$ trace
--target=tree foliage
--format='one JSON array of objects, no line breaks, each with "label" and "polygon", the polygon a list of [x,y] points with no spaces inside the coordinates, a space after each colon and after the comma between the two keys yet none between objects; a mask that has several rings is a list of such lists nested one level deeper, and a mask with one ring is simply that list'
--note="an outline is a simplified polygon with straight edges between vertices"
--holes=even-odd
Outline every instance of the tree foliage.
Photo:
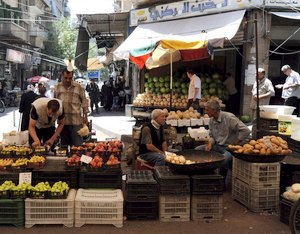
[{"label": "tree foliage", "polygon": [[45,52],[49,55],[50,55],[61,58],[62,59],[74,59],[75,55],[76,48],[77,42],[78,29],[74,28],[71,24],[69,19],[67,18],[62,17],[57,21],[52,24],[52,28],[49,32],[48,36],[48,40],[45,44]]}]

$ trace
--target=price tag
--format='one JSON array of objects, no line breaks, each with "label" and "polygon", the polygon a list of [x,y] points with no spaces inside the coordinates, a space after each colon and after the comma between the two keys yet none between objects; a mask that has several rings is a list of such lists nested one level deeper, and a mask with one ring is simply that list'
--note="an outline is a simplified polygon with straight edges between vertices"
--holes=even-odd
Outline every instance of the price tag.
[{"label": "price tag", "polygon": [[23,173],[19,173],[19,184],[21,184],[25,182],[26,183],[27,183],[31,184],[32,180],[32,173],[30,172],[25,172]]},{"label": "price tag", "polygon": [[84,163],[88,164],[92,161],[92,157],[86,155],[82,155],[80,161]]}]

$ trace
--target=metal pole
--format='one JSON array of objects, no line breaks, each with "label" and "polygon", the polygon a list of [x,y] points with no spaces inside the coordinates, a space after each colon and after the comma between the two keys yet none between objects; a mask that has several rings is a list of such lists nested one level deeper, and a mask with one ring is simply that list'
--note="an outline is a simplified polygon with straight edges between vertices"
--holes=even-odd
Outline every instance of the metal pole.
[{"label": "metal pole", "polygon": [[15,110],[13,110],[13,126],[16,127],[15,118]]},{"label": "metal pole", "polygon": [[172,60],[172,50],[170,53],[170,111],[172,108],[172,104],[173,90],[172,85],[173,81],[173,77],[172,72],[173,68],[172,65],[173,67]]},{"label": "metal pole", "polygon": [[257,85],[256,90],[257,94],[256,105],[256,122],[257,126],[256,133],[257,138],[258,138],[260,129],[260,117],[259,100],[259,86],[258,69],[258,65],[259,67],[258,60],[258,37],[257,20],[257,13],[255,13],[255,18],[254,22],[255,28],[255,40],[256,58],[256,83]]}]

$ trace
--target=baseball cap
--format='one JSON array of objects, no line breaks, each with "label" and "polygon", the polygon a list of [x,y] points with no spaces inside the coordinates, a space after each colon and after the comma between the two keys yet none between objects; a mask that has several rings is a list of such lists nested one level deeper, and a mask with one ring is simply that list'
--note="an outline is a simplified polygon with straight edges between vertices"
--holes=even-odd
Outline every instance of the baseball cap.
[{"label": "baseball cap", "polygon": [[265,72],[265,69],[263,68],[258,68],[258,72],[260,73]]},{"label": "baseball cap", "polygon": [[290,66],[288,65],[284,65],[283,67],[282,65],[281,71],[284,72],[289,69],[290,69]]}]

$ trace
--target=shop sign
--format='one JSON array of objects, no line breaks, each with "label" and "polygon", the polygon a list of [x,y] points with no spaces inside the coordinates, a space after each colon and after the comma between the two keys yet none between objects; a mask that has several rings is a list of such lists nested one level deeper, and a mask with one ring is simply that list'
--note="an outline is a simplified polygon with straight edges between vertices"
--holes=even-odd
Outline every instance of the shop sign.
[{"label": "shop sign", "polygon": [[88,78],[91,79],[98,79],[100,76],[100,71],[89,71],[88,74]]},{"label": "shop sign", "polygon": [[10,49],[7,49],[6,54],[6,60],[12,62],[22,64],[25,62],[25,54],[22,52]]},{"label": "shop sign", "polygon": [[300,5],[300,0],[266,0],[265,2],[265,6],[280,7],[299,7]]},{"label": "shop sign", "polygon": [[156,6],[147,8],[132,10],[130,13],[130,26],[137,26],[138,24],[162,21],[203,15],[211,13],[217,13],[235,10],[239,10],[243,9],[252,8],[263,5],[263,0],[202,0],[190,1],[182,1],[166,4]]}]

